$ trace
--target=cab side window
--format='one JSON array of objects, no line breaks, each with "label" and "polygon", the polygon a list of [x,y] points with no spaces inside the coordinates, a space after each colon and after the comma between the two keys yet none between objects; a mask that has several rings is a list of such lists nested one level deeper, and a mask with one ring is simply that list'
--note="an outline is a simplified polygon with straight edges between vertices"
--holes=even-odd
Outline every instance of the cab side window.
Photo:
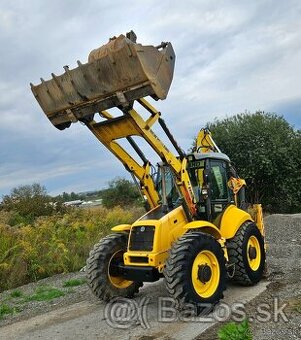
[{"label": "cab side window", "polygon": [[228,180],[227,178],[226,163],[222,161],[219,161],[211,160],[210,182],[211,198],[213,200],[225,200],[229,199],[229,194],[227,182]]},{"label": "cab side window", "polygon": [[176,187],[175,180],[174,182],[174,177],[169,167],[164,167],[164,171],[166,187],[166,193],[167,203],[168,201],[171,206],[176,206],[179,201],[179,193]]}]

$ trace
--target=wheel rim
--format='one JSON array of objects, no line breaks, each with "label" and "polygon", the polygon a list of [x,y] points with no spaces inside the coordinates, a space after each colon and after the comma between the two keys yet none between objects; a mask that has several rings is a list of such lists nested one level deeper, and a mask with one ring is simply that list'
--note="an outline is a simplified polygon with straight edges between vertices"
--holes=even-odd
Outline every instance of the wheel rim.
[{"label": "wheel rim", "polygon": [[192,280],[193,286],[198,295],[203,298],[207,298],[212,296],[216,291],[218,287],[220,280],[220,268],[219,263],[214,253],[208,250],[202,250],[196,257],[193,263],[192,270]]},{"label": "wheel rim", "polygon": [[259,268],[261,260],[261,252],[260,245],[258,240],[255,236],[251,236],[248,241],[247,246],[247,253],[248,263],[250,267],[253,271],[255,271]]},{"label": "wheel rim", "polygon": [[123,252],[124,251],[120,250],[116,252],[115,252],[110,259],[108,267],[108,276],[109,280],[113,286],[120,289],[124,289],[130,286],[133,282],[134,281],[127,280],[119,276],[113,276],[110,272],[111,265],[113,261],[118,262],[123,260]]}]

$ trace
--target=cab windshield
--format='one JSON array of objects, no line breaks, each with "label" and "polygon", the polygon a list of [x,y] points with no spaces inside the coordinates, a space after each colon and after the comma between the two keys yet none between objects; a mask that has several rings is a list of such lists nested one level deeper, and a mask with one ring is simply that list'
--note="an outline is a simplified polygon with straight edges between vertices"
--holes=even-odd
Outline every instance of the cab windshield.
[{"label": "cab windshield", "polygon": [[201,191],[204,181],[204,175],[205,161],[203,160],[194,160],[188,162],[188,166],[187,168],[189,175],[194,194],[197,201],[198,203],[200,200],[201,195]]},{"label": "cab windshield", "polygon": [[171,170],[168,166],[163,166],[161,165],[160,164],[156,182],[156,187],[159,194],[160,198],[162,204],[166,204],[170,207],[174,207],[178,206],[180,201],[179,199],[180,197],[179,192],[176,186],[174,176]]}]

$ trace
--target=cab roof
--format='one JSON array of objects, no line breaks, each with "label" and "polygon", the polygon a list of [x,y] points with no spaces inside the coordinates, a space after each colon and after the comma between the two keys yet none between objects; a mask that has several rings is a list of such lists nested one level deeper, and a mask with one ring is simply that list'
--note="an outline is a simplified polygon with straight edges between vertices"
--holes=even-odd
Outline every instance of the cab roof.
[{"label": "cab roof", "polygon": [[211,152],[207,153],[193,153],[187,156],[188,160],[190,155],[193,155],[196,161],[197,160],[208,159],[208,158],[213,159],[226,160],[224,161],[230,162],[230,160],[228,156],[226,154],[217,152]]}]

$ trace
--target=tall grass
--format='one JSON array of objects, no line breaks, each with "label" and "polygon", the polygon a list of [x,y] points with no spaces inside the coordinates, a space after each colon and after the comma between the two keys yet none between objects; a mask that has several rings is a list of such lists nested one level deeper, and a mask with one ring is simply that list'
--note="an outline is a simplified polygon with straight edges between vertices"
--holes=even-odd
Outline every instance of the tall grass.
[{"label": "tall grass", "polygon": [[89,252],[95,243],[101,238],[110,232],[110,228],[121,223],[131,223],[141,215],[143,211],[137,208],[124,210],[120,208],[105,209],[101,207],[92,209],[75,209],[64,215],[45,217],[38,218],[32,225],[21,225],[17,227],[13,227],[8,224],[9,216],[5,215],[0,215],[0,291],[8,289],[58,273],[74,271],[78,270],[84,265]]}]

